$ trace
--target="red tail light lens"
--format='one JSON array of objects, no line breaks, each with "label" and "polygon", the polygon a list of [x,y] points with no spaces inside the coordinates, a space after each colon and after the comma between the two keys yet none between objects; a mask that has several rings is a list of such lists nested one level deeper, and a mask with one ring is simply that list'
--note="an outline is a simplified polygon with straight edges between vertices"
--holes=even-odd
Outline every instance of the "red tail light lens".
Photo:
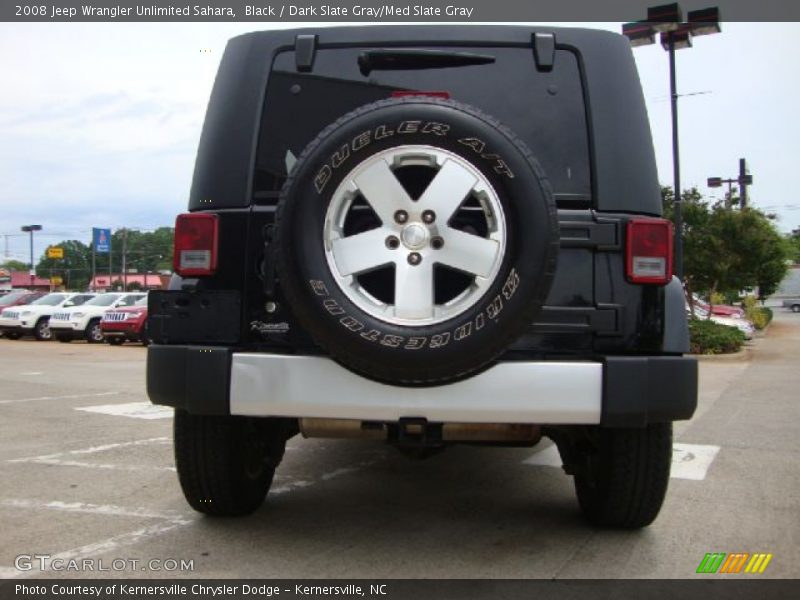
[{"label": "red tail light lens", "polygon": [[673,227],[671,222],[665,219],[647,218],[633,218],[627,222],[626,267],[626,274],[629,282],[639,284],[666,284],[671,280],[672,274],[673,240]]},{"label": "red tail light lens", "polygon": [[202,213],[189,213],[179,215],[176,220],[173,264],[175,272],[184,277],[210,275],[215,273],[217,265],[218,233],[218,218],[216,214]]}]

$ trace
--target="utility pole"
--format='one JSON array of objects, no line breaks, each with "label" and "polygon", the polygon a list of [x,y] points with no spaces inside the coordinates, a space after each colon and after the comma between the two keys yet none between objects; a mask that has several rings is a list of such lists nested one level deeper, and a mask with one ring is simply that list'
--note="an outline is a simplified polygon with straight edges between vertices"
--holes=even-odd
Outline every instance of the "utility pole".
[{"label": "utility pole", "polygon": [[121,264],[123,277],[123,291],[126,292],[127,290],[127,276],[126,253],[127,249],[126,247],[127,229],[123,227],[122,232],[122,260]]},{"label": "utility pole", "polygon": [[709,177],[707,180],[708,187],[712,188],[721,187],[723,183],[728,185],[728,193],[726,201],[726,208],[732,208],[732,184],[737,183],[740,196],[740,208],[746,208],[747,204],[747,187],[753,183],[753,176],[749,173],[745,158],[739,158],[739,173],[737,179],[724,179],[720,177]]},{"label": "utility pole", "polygon": [[110,229],[108,239],[109,247],[108,251],[109,263],[108,270],[109,268],[109,286],[108,291],[113,291],[113,259],[112,250],[113,240]]},{"label": "utility pole", "polygon": [[92,232],[92,240],[91,244],[92,250],[92,268],[91,289],[92,293],[96,291],[96,255],[97,233],[97,229],[93,227]]},{"label": "utility pole", "polygon": [[746,161],[744,158],[739,158],[739,178],[738,178],[740,197],[740,206],[742,209],[747,207],[747,185],[752,182],[752,178],[748,181]]},{"label": "utility pole", "polygon": [[33,241],[33,235],[35,231],[42,231],[42,225],[27,225],[21,227],[21,232],[29,233],[30,239],[30,285],[32,290],[34,289],[35,279],[34,250]]}]

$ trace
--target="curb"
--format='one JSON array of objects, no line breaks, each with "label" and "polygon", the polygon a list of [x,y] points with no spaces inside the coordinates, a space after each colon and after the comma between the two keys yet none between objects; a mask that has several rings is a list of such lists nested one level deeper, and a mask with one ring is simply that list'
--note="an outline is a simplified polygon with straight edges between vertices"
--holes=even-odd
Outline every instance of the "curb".
[{"label": "curb", "polygon": [[737,353],[717,354],[689,354],[688,356],[694,357],[700,361],[708,361],[712,362],[719,361],[740,361],[749,360],[752,350],[752,346],[743,346]]}]

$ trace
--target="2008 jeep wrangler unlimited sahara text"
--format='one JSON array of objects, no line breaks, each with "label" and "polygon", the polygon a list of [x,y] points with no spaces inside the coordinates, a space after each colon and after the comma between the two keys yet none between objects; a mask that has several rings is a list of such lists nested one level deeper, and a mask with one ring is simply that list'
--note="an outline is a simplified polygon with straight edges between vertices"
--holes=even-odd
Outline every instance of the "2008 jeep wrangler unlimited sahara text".
[{"label": "2008 jeep wrangler unlimited sahara text", "polygon": [[682,286],[672,275],[672,226],[661,218],[660,193],[645,105],[628,41],[619,35],[591,30],[494,26],[376,26],[256,32],[230,40],[219,68],[200,141],[188,212],[176,218],[175,277],[170,291],[151,293],[147,385],[153,403],[175,407],[175,455],[180,484],[191,507],[211,515],[242,515],[256,510],[263,502],[290,436],[381,438],[407,452],[425,455],[454,443],[534,445],[544,436],[553,440],[574,483],[582,512],[595,525],[631,528],[649,525],[660,509],[669,481],[673,420],[691,418],[697,403],[697,363],[690,356]]}]

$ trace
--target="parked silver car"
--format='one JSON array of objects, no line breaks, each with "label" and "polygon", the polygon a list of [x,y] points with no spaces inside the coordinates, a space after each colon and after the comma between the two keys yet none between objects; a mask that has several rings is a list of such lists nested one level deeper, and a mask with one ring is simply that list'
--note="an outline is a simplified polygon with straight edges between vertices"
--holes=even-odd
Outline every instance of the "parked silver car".
[{"label": "parked silver car", "polygon": [[791,310],[796,313],[800,312],[800,297],[794,297],[796,298],[791,298],[783,300],[782,306]]}]

